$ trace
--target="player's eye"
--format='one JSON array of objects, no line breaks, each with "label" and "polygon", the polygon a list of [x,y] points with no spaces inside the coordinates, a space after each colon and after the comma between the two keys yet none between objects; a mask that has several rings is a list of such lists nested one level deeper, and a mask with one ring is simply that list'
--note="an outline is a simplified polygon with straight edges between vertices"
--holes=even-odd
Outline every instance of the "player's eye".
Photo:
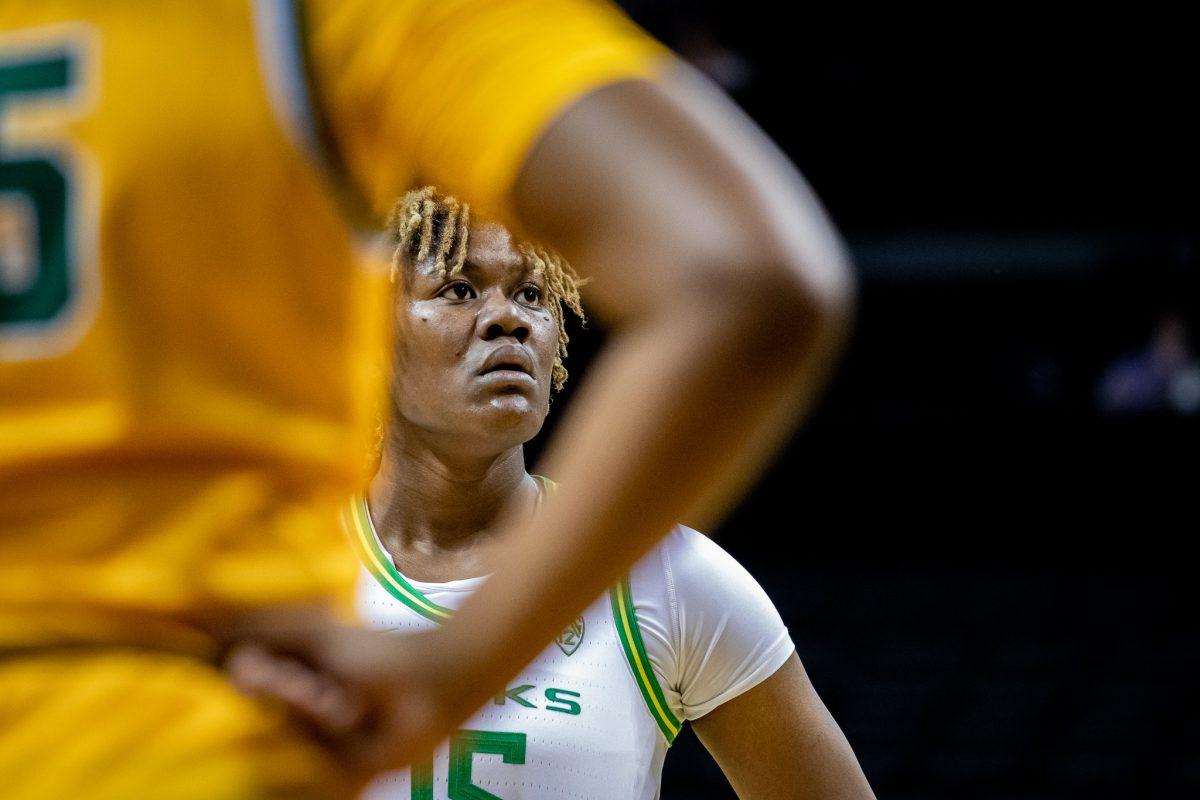
[{"label": "player's eye", "polygon": [[521,288],[519,292],[520,298],[526,303],[532,305],[538,304],[542,298],[542,292],[537,286],[528,285]]},{"label": "player's eye", "polygon": [[469,284],[459,281],[446,286],[438,295],[447,299],[460,300],[473,299],[477,296],[474,290]]}]

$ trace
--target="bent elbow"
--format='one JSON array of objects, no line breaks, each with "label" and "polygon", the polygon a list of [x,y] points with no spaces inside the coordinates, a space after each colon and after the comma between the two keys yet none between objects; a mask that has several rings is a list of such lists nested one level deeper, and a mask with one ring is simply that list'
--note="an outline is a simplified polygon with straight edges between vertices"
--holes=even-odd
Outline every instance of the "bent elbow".
[{"label": "bent elbow", "polygon": [[768,339],[776,355],[805,354],[816,348],[832,356],[840,349],[852,325],[857,301],[857,286],[849,259],[839,252],[826,257],[818,264],[810,260],[804,264],[782,263],[759,271],[756,308],[749,321],[760,337]]},{"label": "bent elbow", "polygon": [[852,322],[857,303],[857,282],[848,256],[840,253],[826,261],[819,273],[819,280],[809,277],[815,272],[795,269],[788,270],[795,288],[795,302],[798,307],[806,309],[816,325],[820,326],[828,335],[844,336]]}]

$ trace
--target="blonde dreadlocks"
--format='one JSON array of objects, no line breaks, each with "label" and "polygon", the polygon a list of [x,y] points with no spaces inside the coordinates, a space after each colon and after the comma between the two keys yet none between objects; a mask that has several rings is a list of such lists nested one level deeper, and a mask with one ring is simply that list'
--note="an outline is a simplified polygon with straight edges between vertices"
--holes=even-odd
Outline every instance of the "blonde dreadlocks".
[{"label": "blonde dreadlocks", "polygon": [[[470,206],[454,197],[440,193],[431,185],[409,192],[394,206],[388,220],[388,228],[394,248],[391,271],[393,283],[405,268],[433,256],[435,268],[443,279],[460,272],[465,265],[470,225]],[[515,248],[528,269],[543,280],[545,287],[545,303],[558,327],[558,342],[552,377],[554,390],[562,390],[567,378],[567,371],[563,364],[569,339],[566,329],[564,306],[583,322],[586,318],[581,303],[579,288],[585,283],[561,256],[534,243],[517,242]]]}]

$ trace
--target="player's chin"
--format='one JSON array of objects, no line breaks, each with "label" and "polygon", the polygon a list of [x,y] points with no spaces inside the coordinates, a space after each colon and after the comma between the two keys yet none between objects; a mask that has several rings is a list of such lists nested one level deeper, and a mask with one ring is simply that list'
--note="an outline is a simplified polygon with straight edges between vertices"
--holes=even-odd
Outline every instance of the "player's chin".
[{"label": "player's chin", "polygon": [[489,394],[480,410],[485,426],[489,431],[518,439],[522,442],[536,435],[543,423],[546,411],[546,400],[540,400],[536,392],[499,392]]}]

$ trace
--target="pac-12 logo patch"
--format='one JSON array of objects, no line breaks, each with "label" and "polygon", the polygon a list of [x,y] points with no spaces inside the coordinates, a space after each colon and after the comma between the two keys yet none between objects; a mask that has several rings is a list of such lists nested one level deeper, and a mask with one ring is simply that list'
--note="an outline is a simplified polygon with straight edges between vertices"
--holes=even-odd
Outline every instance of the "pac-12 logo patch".
[{"label": "pac-12 logo patch", "polygon": [[580,616],[559,635],[555,641],[558,646],[566,656],[570,656],[577,650],[581,643],[584,636],[585,629],[583,616]]}]

